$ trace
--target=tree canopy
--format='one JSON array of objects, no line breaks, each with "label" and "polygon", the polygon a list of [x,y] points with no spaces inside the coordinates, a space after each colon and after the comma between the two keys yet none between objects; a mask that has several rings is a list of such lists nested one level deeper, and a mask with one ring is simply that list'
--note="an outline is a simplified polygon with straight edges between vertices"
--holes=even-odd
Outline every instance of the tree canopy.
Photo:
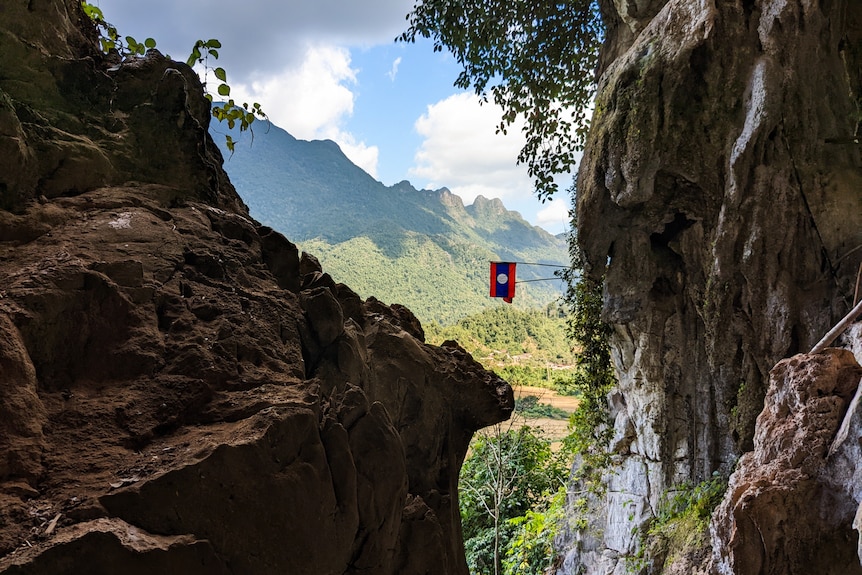
[{"label": "tree canopy", "polygon": [[486,101],[490,94],[504,112],[498,130],[505,133],[520,115],[525,121],[524,130],[527,140],[518,157],[518,162],[527,164],[529,175],[535,180],[538,197],[544,201],[558,189],[553,175],[570,171],[575,163],[575,152],[581,150],[587,129],[587,111],[595,90],[594,77],[603,30],[597,0],[417,0],[408,18],[409,28],[398,39],[412,43],[417,37],[432,38],[435,52],[448,48],[464,68],[454,83],[459,88],[471,88]]},{"label": "tree canopy", "polygon": [[[511,421],[480,431],[473,440],[469,457],[465,461],[460,473],[459,503],[468,565],[473,575],[492,575],[543,572],[553,558],[550,536],[538,542],[536,525],[530,526],[525,522],[535,521],[554,504],[553,495],[564,485],[569,473],[571,453],[551,450],[551,442],[539,429],[524,425],[518,426]],[[552,534],[554,529],[540,529],[544,535]]]}]

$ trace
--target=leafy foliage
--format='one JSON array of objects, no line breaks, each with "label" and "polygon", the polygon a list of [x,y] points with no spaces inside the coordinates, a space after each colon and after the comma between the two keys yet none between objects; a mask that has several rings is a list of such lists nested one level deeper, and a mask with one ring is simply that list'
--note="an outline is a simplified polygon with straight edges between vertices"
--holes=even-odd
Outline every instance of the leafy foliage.
[{"label": "leafy foliage", "polygon": [[[566,320],[559,315],[557,306],[553,302],[541,310],[534,309],[524,310],[509,306],[498,306],[481,311],[458,320],[454,325],[442,327],[433,323],[426,326],[426,339],[433,344],[449,339],[455,339],[473,355],[487,359],[486,364],[495,368],[504,365],[503,358],[528,354],[536,363],[508,365],[508,374],[518,380],[523,380],[534,365],[541,369],[540,379],[545,380],[545,365],[549,362],[568,364],[574,362],[574,355],[566,335]],[[527,385],[526,381],[515,381],[521,385]]]},{"label": "leafy foliage", "polygon": [[[82,0],[81,5],[83,11],[93,22],[99,33],[99,38],[102,51],[107,54],[115,51],[124,60],[145,55],[146,51],[157,47],[154,38],[147,38],[141,43],[131,36],[127,36],[123,39],[115,27],[106,20],[102,11],[99,7]],[[218,50],[222,47],[218,39],[205,40],[199,40],[195,43],[186,63],[191,67],[197,64],[203,64],[205,97],[212,103],[214,99],[213,95],[207,91],[207,78],[210,70],[221,83],[217,87],[217,92],[220,97],[227,97],[230,93],[230,87],[227,83],[226,72],[221,66],[213,69],[209,65],[209,58],[217,59],[219,55]],[[241,108],[231,99],[224,103],[216,104],[210,109],[213,116],[218,122],[226,122],[231,130],[237,124],[241,132],[247,131],[251,133],[251,125],[256,118],[267,119],[266,115],[259,104],[255,103],[250,106],[245,102]],[[226,135],[226,146],[231,153],[235,150],[235,141],[231,135]]]},{"label": "leafy foliage", "polygon": [[666,493],[659,507],[658,513],[644,533],[637,553],[628,560],[629,571],[640,572],[647,564],[647,558],[670,561],[674,555],[701,548],[707,539],[709,523],[713,511],[721,502],[728,485],[728,478],[717,471],[710,478],[697,484],[685,483]]},{"label": "leafy foliage", "polygon": [[504,550],[513,546],[517,549],[523,548],[512,538],[523,537],[526,519],[530,514],[545,511],[552,495],[563,485],[568,474],[568,456],[563,452],[554,452],[540,430],[527,426],[517,427],[498,425],[478,433],[471,447],[471,453],[462,467],[460,477],[460,507],[465,544],[470,570],[473,575],[500,574],[504,566]]},{"label": "leafy foliage", "polygon": [[515,411],[525,418],[537,418],[568,419],[570,414],[563,409],[544,403],[540,402],[538,397],[534,395],[527,395],[515,398]]},{"label": "leafy foliage", "polygon": [[[238,126],[240,132],[248,131],[253,135],[251,128],[252,123],[258,118],[268,119],[258,102],[251,105],[243,103],[241,107],[231,98],[224,102],[215,103],[213,94],[208,91],[204,95],[213,105],[211,109],[212,116],[219,122],[226,122],[230,131]],[[216,79],[220,82],[215,90],[220,98],[229,97],[231,90],[226,77],[226,71],[221,67],[212,68],[209,64],[209,58],[218,59],[219,55],[218,51],[222,46],[220,41],[216,39],[210,39],[206,41],[197,39],[187,60],[187,64],[192,67],[198,64],[203,65],[204,73],[204,85],[206,90],[209,72],[212,71]],[[226,148],[233,154],[235,150],[235,141],[231,134],[225,134]]]},{"label": "leafy foliage", "polygon": [[576,163],[575,152],[582,148],[587,129],[586,113],[594,94],[594,77],[603,30],[597,0],[514,2],[507,0],[418,0],[408,19],[409,26],[399,39],[412,43],[417,37],[432,38],[435,52],[447,47],[464,68],[454,83],[458,87],[473,90],[485,100],[491,95],[495,103],[502,107],[503,115],[498,130],[505,133],[519,116],[524,118],[527,141],[518,158],[535,180],[539,197],[543,199],[552,195],[557,189],[553,176],[570,170]]},{"label": "leafy foliage", "polygon": [[134,38],[130,36],[122,37],[114,26],[105,20],[103,12],[100,8],[85,1],[82,1],[81,5],[84,12],[93,22],[96,26],[99,33],[99,38],[102,51],[107,53],[115,49],[122,57],[133,57],[145,55],[146,50],[156,48],[156,41],[152,38],[148,38],[142,43],[137,42]]},{"label": "leafy foliage", "polygon": [[565,360],[563,368],[557,366],[552,370],[547,366],[547,362],[542,360],[538,357],[516,363],[505,359],[485,363],[486,367],[492,369],[506,381],[515,386],[543,387],[560,391],[560,383],[566,381],[565,376],[567,371],[574,368],[571,360]]},{"label": "leafy foliage", "polygon": [[547,502],[546,507],[530,509],[522,516],[514,518],[509,521],[514,531],[507,544],[503,561],[504,575],[540,575],[546,573],[548,568],[554,565],[555,550],[554,540],[565,515],[566,488],[562,485]]}]

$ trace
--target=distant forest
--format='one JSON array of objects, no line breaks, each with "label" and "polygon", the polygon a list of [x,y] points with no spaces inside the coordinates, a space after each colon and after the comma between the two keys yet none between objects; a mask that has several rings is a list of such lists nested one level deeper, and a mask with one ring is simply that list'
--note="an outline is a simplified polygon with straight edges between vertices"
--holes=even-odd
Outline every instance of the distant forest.
[{"label": "distant forest", "polygon": [[567,378],[574,369],[575,353],[566,334],[566,318],[564,309],[556,303],[550,303],[543,309],[523,310],[507,305],[498,306],[467,317],[450,326],[441,326],[435,323],[423,324],[428,343],[437,344],[450,339],[458,342],[488,369],[492,369],[513,385],[525,385],[560,388],[559,380]]}]

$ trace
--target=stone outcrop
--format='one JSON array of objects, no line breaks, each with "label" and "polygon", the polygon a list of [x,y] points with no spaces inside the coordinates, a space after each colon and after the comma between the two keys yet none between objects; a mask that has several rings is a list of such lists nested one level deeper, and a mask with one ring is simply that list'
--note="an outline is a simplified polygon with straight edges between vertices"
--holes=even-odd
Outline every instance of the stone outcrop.
[{"label": "stone outcrop", "polygon": [[591,273],[605,281],[604,316],[614,326],[613,349],[619,384],[614,405],[617,466],[608,477],[607,511],[595,519],[598,537],[569,538],[564,572],[620,573],[639,545],[639,538],[666,492],[683,483],[698,483],[716,472],[729,473],[738,457],[753,448],[755,421],[762,408],[770,369],[781,359],[809,349],[850,307],[856,274],[862,259],[862,163],[857,141],[862,60],[862,5],[852,1],[818,2],[811,0],[649,0],[634,2],[601,1],[608,28],[593,122],[578,178],[578,236]]},{"label": "stone outcrop", "polygon": [[[733,474],[724,500],[716,512],[712,528],[717,572],[722,574],[753,575],[761,573],[848,575],[862,573],[853,518],[862,499],[859,438],[862,433],[858,405],[847,411],[859,387],[862,370],[851,352],[843,349],[829,349],[819,355],[801,355],[779,362],[772,371],[764,409],[758,417],[753,450],[742,456]],[[843,435],[838,433],[846,414],[848,426]]]},{"label": "stone outcrop", "polygon": [[253,221],[222,170],[220,153],[207,134],[208,105],[191,70],[154,52],[132,62],[109,61],[99,53],[77,0],[10,1],[0,6],[0,354],[0,573],[113,573],[467,574],[457,506],[457,477],[473,431],[506,418],[514,407],[511,388],[451,341],[440,347],[425,345],[421,325],[406,308],[360,297],[325,273],[319,264],[280,234]]}]

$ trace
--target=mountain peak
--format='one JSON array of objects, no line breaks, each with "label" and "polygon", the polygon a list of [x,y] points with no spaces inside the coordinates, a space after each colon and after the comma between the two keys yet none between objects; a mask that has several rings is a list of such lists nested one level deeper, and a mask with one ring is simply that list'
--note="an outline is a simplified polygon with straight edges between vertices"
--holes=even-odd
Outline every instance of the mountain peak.
[{"label": "mountain peak", "polygon": [[453,193],[448,188],[444,187],[437,190],[440,201],[443,205],[449,207],[464,208],[464,204],[461,197]]},{"label": "mountain peak", "polygon": [[471,215],[478,218],[492,216],[500,216],[505,215],[508,211],[500,198],[496,198],[488,199],[481,195],[478,195],[471,206]]},{"label": "mountain peak", "polygon": [[[315,254],[333,277],[348,284],[360,294],[407,305],[423,322],[432,320],[444,324],[499,303],[487,297],[487,264],[488,260],[566,262],[566,244],[524,220],[518,212],[507,210],[502,201],[479,196],[470,207],[449,188],[418,189],[405,179],[389,187],[377,181],[343,155],[331,141],[308,141],[273,138],[275,130],[256,136],[254,151],[239,148],[225,168],[254,218],[300,242],[304,251]],[[560,297],[559,283],[528,284],[519,288],[518,305],[540,307]],[[542,276],[535,270],[523,269],[521,279],[537,279]]]},{"label": "mountain peak", "polygon": [[411,183],[411,182],[407,180],[403,180],[391,186],[392,191],[403,192],[414,192],[418,191]]}]

